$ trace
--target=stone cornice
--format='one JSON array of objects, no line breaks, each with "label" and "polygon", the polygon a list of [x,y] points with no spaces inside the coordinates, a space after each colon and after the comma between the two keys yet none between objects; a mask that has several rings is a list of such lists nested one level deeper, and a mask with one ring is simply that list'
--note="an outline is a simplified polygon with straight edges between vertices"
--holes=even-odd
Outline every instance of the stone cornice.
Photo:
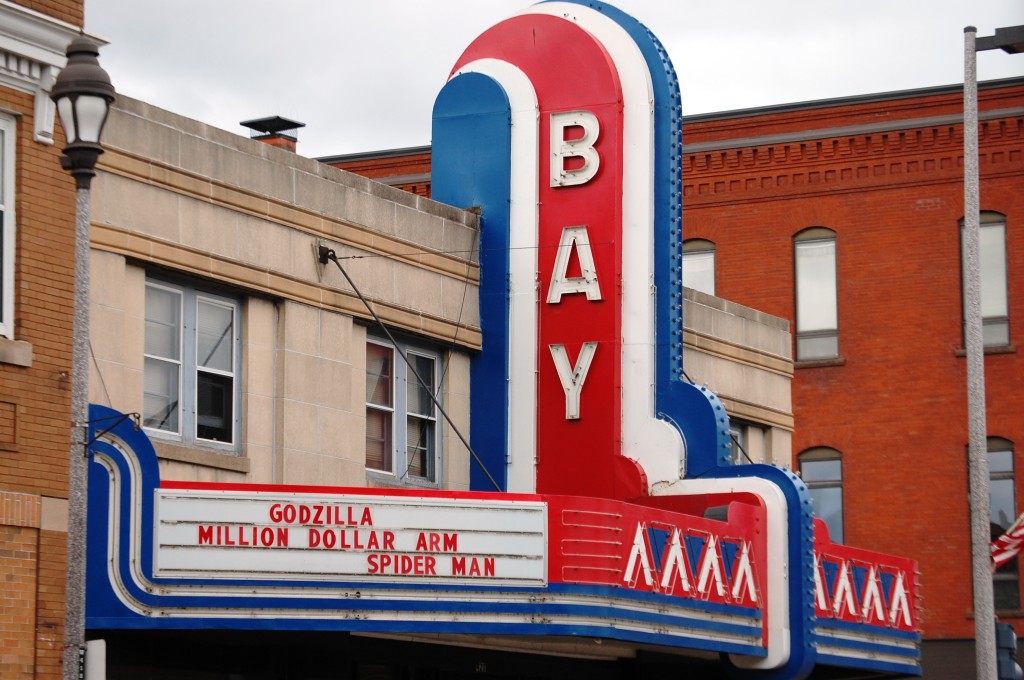
[{"label": "stone cornice", "polygon": [[[465,257],[444,253],[292,204],[160,163],[117,149],[111,149],[100,158],[99,170],[172,193],[256,217],[308,235],[310,245],[317,241],[348,246],[361,252],[386,258],[440,274],[468,286],[479,285],[479,265]],[[340,312],[359,318],[369,318],[369,313],[355,294],[346,289],[325,286],[319,281],[232,260],[227,257],[116,226],[93,221],[91,231],[93,248],[122,255],[134,260],[210,278],[237,287]],[[480,328],[403,306],[399,300],[372,299],[375,311],[385,323],[446,343],[479,350],[482,341]]]},{"label": "stone cornice", "polygon": [[331,243],[339,243],[434,271],[461,281],[479,284],[479,264],[465,254],[450,254],[332,217],[299,205],[275,199],[259,193],[202,176],[119,149],[109,149],[100,159],[98,169],[182,195],[303,231]]},{"label": "stone cornice", "polygon": [[[67,44],[77,35],[81,33],[81,28],[5,0],[0,0],[0,49],[40,64],[62,68],[66,62],[65,51]],[[107,42],[93,36],[90,36],[102,45]]]},{"label": "stone cornice", "polygon": [[[75,26],[5,0],[0,0],[0,85],[32,94],[34,98],[34,140],[44,144],[52,144],[55,108],[49,93],[58,72],[66,63],[65,49],[68,44],[82,30]],[[100,44],[107,44],[103,40],[89,35]]]},{"label": "stone cornice", "polygon": [[[288,299],[316,307],[328,309],[358,318],[371,318],[366,308],[355,294],[344,290],[324,287],[321,283],[237,263],[227,258],[178,244],[94,222],[91,226],[91,245],[93,249],[122,255],[132,260],[207,278],[235,287],[264,294],[270,297]],[[456,323],[390,302],[374,300],[373,305],[378,317],[386,324],[428,337],[440,342],[479,351],[483,343],[480,328]]]}]

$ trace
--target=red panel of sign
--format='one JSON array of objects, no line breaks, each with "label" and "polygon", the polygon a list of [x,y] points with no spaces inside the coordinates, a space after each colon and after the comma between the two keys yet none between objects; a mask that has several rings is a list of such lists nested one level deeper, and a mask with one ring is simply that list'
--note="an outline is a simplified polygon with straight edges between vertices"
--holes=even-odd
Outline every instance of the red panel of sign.
[{"label": "red panel of sign", "polygon": [[615,482],[621,445],[621,330],[622,146],[623,116],[622,93],[615,67],[599,40],[570,22],[552,16],[532,15],[510,19],[485,32],[465,51],[454,70],[477,59],[496,58],[512,62],[526,74],[536,91],[539,113],[539,186],[537,267],[539,274],[537,385],[537,492],[608,497],[623,497]]}]

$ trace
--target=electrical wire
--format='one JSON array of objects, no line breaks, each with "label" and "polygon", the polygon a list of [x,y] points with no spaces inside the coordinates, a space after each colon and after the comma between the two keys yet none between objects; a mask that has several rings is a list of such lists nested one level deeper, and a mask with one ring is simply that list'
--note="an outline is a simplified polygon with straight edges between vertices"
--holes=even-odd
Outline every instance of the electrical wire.
[{"label": "electrical wire", "polygon": [[317,249],[319,262],[325,265],[329,261],[333,261],[346,280],[375,321],[386,335],[418,382],[423,387],[442,416],[468,451],[471,457],[480,467],[497,492],[502,490],[499,485],[456,425],[448,415],[436,397],[419,374],[414,365],[409,362],[408,357],[385,324],[380,319],[340,262],[334,250],[320,244]]}]

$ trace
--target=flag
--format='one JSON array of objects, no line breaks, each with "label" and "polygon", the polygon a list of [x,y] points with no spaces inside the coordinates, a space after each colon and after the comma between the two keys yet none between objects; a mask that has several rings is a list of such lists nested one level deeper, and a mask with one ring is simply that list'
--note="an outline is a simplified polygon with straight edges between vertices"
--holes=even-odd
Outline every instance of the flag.
[{"label": "flag", "polygon": [[1023,513],[1003,535],[992,542],[991,551],[994,571],[1017,556],[1024,547],[1024,516]]}]

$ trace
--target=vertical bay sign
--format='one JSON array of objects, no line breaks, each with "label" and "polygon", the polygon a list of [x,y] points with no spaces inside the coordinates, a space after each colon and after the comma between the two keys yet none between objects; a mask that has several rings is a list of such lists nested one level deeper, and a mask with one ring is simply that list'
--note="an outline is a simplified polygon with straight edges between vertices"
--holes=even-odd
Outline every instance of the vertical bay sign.
[{"label": "vertical bay sign", "polygon": [[[463,52],[434,105],[432,184],[434,199],[482,209],[481,280],[482,352],[474,359],[471,378],[471,437],[485,469],[472,470],[473,491],[218,484],[161,480],[150,440],[124,423],[97,431],[91,448],[87,620],[89,629],[226,629],[329,630],[403,635],[456,644],[470,636],[612,640],[628,649],[659,649],[677,654],[717,652],[733,677],[803,678],[819,664],[892,673],[918,673],[919,624],[916,567],[913,561],[831,543],[823,524],[814,518],[807,489],[790,471],[765,465],[731,466],[728,416],[715,395],[682,379],[681,107],[675,73],[657,39],[633,18],[601,2],[544,2],[491,27]],[[117,412],[94,405],[92,423],[116,423]]]},{"label": "vertical bay sign", "polygon": [[[432,192],[441,202],[482,208],[481,309],[485,351],[473,363],[472,444],[508,491],[565,494],[621,500],[637,505],[692,511],[693,496],[743,492],[766,509],[768,532],[777,532],[760,567],[770,594],[765,603],[766,656],[726,659],[737,671],[798,678],[819,662],[916,673],[918,639],[912,625],[894,637],[892,649],[872,648],[870,653],[851,651],[873,635],[866,628],[850,634],[858,643],[841,642],[841,612],[858,611],[860,624],[869,608],[861,602],[824,606],[822,596],[845,578],[855,578],[857,593],[882,592],[901,611],[915,571],[843,568],[815,554],[815,531],[806,489],[789,472],[766,466],[731,466],[728,418],[716,396],[685,381],[682,369],[682,121],[678,80],[666,52],[650,31],[628,15],[602,2],[552,2],[537,4],[485,31],[460,57],[434,106]],[[875,621],[896,621],[892,611],[873,608]],[[477,488],[484,488],[482,470],[477,470]]]}]

